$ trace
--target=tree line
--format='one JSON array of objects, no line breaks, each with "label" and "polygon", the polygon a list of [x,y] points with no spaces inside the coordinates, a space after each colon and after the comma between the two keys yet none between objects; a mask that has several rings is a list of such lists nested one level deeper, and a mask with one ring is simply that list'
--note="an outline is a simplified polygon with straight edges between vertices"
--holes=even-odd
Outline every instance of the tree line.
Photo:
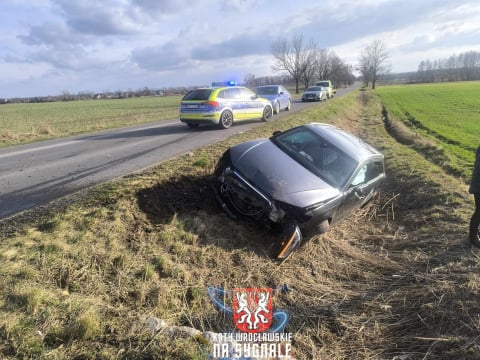
[{"label": "tree line", "polygon": [[271,45],[272,54],[274,58],[274,64],[271,69],[275,72],[282,72],[288,74],[295,84],[296,93],[299,93],[300,83],[306,88],[317,80],[331,80],[337,87],[349,85],[355,81],[355,77],[353,73],[353,67],[344,63],[336,53],[332,50],[319,47],[317,43],[312,40],[307,42],[302,35],[293,35],[291,39],[285,38],[274,41]]},{"label": "tree line", "polygon": [[350,85],[357,79],[353,71],[359,71],[366,86],[371,83],[374,89],[378,76],[388,72],[390,68],[389,62],[389,55],[383,42],[379,40],[375,40],[366,46],[360,55],[358,68],[355,68],[351,65],[347,64],[332,50],[324,48],[320,48],[314,40],[306,41],[302,35],[293,35],[291,39],[284,38],[274,41],[271,46],[272,54],[274,58],[274,63],[272,70],[276,72],[282,72],[288,74],[295,83],[296,93],[299,93],[299,87],[301,82],[305,88],[319,80],[330,80],[337,87]]},{"label": "tree line", "polygon": [[452,55],[448,58],[433,60],[422,60],[418,67],[416,75],[417,82],[430,82],[453,81],[463,81],[480,80],[480,52],[474,51],[469,51],[456,55]]}]

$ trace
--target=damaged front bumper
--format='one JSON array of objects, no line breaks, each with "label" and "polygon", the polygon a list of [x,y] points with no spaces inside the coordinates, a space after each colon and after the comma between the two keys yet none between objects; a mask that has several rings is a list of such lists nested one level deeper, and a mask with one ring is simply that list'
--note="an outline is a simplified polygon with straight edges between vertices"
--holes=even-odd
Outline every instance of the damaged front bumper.
[{"label": "damaged front bumper", "polygon": [[300,229],[296,222],[291,220],[285,220],[285,211],[277,207],[274,201],[270,199],[260,191],[239,173],[228,166],[219,173],[217,173],[214,185],[215,196],[221,207],[225,211],[229,217],[236,219],[238,214],[248,217],[263,223],[268,226],[271,222],[282,225],[282,231],[281,235],[273,244],[271,250],[271,256],[276,259],[283,260],[287,258],[292,252],[302,241],[302,234]]}]

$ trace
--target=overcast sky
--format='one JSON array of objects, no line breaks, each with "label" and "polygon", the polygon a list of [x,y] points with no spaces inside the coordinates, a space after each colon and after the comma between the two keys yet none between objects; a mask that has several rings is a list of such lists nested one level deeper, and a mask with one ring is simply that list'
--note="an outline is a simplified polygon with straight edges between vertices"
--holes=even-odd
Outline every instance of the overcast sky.
[{"label": "overcast sky", "polygon": [[65,92],[76,93],[82,91],[96,92],[189,85],[207,85],[214,81],[232,79],[242,82],[246,74],[253,74],[257,77],[272,75],[271,43],[275,40],[301,34],[307,40],[315,40],[320,47],[333,50],[347,63],[355,65],[361,50],[374,39],[383,40],[387,45],[393,72],[416,71],[421,60],[443,58],[470,50],[480,51],[480,0],[430,0],[228,0],[27,0],[0,0],[0,97],[55,95]]}]

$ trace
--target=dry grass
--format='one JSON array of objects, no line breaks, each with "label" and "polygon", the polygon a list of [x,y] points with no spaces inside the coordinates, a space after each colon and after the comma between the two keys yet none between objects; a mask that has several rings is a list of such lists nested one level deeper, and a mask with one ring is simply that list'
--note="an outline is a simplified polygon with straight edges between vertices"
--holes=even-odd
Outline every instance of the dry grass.
[{"label": "dry grass", "polygon": [[[153,334],[141,324],[146,316],[158,317],[173,325],[185,325],[201,330],[224,331],[233,325],[214,309],[206,294],[206,285],[215,285],[230,289],[236,287],[273,287],[287,283],[292,290],[275,298],[275,307],[286,309],[292,316],[287,331],[294,333],[293,347],[299,359],[476,359],[480,348],[479,259],[477,250],[471,249],[465,238],[468,217],[472,209],[464,183],[430,163],[412,149],[396,142],[384,128],[380,104],[374,93],[364,92],[359,102],[357,93],[309,110],[164,163],[154,170],[94,189],[87,197],[34,220],[26,214],[3,223],[3,237],[0,247],[0,353],[2,358],[163,359],[204,359],[209,347],[199,338],[168,338],[161,334]],[[211,196],[209,182],[216,158],[231,144],[271,133],[274,128],[284,128],[310,121],[332,122],[367,139],[385,153],[388,176],[381,195],[351,221],[338,226],[325,235],[312,238],[279,267],[267,257],[270,234],[250,222],[234,222],[222,213]]]}]

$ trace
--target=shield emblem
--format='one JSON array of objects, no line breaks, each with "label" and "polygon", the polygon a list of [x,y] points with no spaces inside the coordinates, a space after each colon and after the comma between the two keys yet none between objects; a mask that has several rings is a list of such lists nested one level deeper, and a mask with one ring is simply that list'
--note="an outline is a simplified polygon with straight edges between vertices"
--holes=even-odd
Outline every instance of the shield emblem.
[{"label": "shield emblem", "polygon": [[233,320],[236,328],[243,332],[256,333],[265,331],[269,329],[272,323],[272,296],[273,292],[271,288],[236,288],[232,290]]}]

